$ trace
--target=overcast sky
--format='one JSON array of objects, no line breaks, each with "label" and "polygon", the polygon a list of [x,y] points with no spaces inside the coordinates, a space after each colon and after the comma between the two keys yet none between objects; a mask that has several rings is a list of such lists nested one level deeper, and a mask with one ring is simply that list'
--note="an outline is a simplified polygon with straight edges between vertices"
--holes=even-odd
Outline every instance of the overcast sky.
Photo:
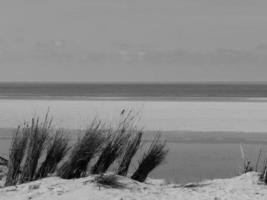
[{"label": "overcast sky", "polygon": [[267,0],[260,0],[0,0],[0,81],[106,81],[140,81],[144,82],[203,81],[267,81]]}]

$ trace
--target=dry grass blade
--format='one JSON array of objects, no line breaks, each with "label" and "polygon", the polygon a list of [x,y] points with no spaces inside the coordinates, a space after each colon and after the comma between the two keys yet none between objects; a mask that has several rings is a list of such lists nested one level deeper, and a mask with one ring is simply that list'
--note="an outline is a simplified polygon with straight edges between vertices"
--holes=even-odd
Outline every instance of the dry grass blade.
[{"label": "dry grass blade", "polygon": [[87,169],[88,164],[95,155],[100,151],[105,140],[105,136],[104,135],[105,131],[103,127],[99,126],[102,124],[93,122],[90,127],[86,132],[83,137],[79,140],[72,150],[70,156],[70,158],[62,165],[58,171],[58,175],[63,178],[68,179],[74,178],[78,178],[86,175]]},{"label": "dry grass blade", "polygon": [[119,165],[117,172],[118,175],[126,176],[128,172],[129,167],[132,159],[136,153],[140,146],[142,138],[142,132],[138,132],[140,133],[135,134],[131,140],[130,139],[127,145],[122,159]]},{"label": "dry grass blade", "polygon": [[153,140],[148,150],[143,156],[136,171],[134,173],[131,178],[140,182],[144,182],[150,172],[155,168],[161,164],[164,160],[168,152],[168,151],[166,148],[166,143],[160,141],[160,134],[158,134]]}]

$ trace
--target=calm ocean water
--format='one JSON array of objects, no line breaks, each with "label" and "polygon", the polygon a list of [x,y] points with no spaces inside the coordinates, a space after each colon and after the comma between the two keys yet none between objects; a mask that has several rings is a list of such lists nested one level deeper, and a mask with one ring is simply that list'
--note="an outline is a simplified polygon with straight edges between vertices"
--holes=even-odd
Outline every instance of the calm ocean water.
[{"label": "calm ocean water", "polygon": [[44,113],[50,106],[51,113],[54,117],[56,125],[71,128],[81,128],[95,116],[112,121],[125,108],[136,110],[141,116],[141,125],[149,130],[161,130],[164,134],[164,138],[168,140],[169,153],[166,163],[154,171],[150,176],[158,178],[165,178],[171,181],[183,183],[190,181],[197,181],[207,178],[222,178],[237,175],[241,164],[240,144],[244,145],[245,152],[250,160],[255,161],[260,147],[267,150],[267,106],[267,85],[263,84],[167,84],[163,85],[143,84],[65,84],[18,83],[0,83],[0,155],[7,156],[12,130],[9,128],[14,127],[25,120],[29,120],[32,116]]},{"label": "calm ocean water", "polygon": [[207,84],[203,83],[195,84],[103,84],[75,83],[0,83],[0,97],[5,98],[40,98],[48,97],[52,98],[61,97],[61,98],[68,97],[121,97],[143,98],[150,97],[165,98],[188,97],[254,97],[267,97],[267,84]]}]

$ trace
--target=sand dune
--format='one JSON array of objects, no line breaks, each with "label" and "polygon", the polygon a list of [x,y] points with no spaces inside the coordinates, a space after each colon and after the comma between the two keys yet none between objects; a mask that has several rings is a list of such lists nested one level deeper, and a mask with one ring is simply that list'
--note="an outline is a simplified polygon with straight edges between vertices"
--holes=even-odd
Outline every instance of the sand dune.
[{"label": "sand dune", "polygon": [[178,200],[233,200],[262,200],[267,199],[267,186],[264,185],[258,182],[258,177],[256,173],[252,172],[236,177],[228,179],[220,179],[202,182],[195,184],[180,185],[170,184],[166,184],[162,181],[158,180],[148,180],[147,183],[139,183],[124,177],[119,177],[119,181],[125,187],[121,188],[109,188],[97,185],[94,181],[94,177],[90,176],[85,178],[70,180],[65,180],[55,177],[51,177],[21,185],[4,188],[0,189],[0,200],[43,200],[47,199],[52,200],[60,199],[69,200],[86,200],[90,199],[99,200],[132,200],[136,199],[145,200],[159,199]]}]

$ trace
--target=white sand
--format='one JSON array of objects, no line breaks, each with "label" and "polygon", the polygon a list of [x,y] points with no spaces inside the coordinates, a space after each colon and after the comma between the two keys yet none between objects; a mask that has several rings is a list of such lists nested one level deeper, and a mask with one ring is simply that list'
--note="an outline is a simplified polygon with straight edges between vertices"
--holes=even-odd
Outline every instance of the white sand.
[{"label": "white sand", "polygon": [[220,179],[202,182],[192,187],[183,187],[179,185],[169,184],[165,184],[160,181],[150,180],[149,183],[139,183],[124,177],[119,177],[119,182],[124,184],[125,188],[118,188],[120,189],[100,187],[94,182],[93,183],[94,178],[90,177],[73,180],[63,180],[56,177],[52,177],[37,181],[21,185],[8,187],[0,189],[0,200],[48,200],[55,200],[59,199],[66,200],[114,200],[132,200],[136,199],[145,200],[152,200],[156,199],[169,200],[267,200],[267,187],[261,183],[259,183],[257,174],[253,172],[229,179]]},{"label": "white sand", "polygon": [[196,102],[184,101],[110,101],[89,101],[49,100],[2,100],[0,102],[0,127],[16,127],[19,123],[23,123],[23,121],[29,119],[34,115],[43,115],[50,106],[51,115],[54,117],[54,124],[58,126],[72,128],[83,128],[87,125],[89,121],[96,117],[116,121],[122,109],[131,109],[139,113],[140,121],[139,125],[150,130],[178,130],[201,131],[227,131],[250,132],[267,132],[267,102],[210,102],[200,101]]}]

